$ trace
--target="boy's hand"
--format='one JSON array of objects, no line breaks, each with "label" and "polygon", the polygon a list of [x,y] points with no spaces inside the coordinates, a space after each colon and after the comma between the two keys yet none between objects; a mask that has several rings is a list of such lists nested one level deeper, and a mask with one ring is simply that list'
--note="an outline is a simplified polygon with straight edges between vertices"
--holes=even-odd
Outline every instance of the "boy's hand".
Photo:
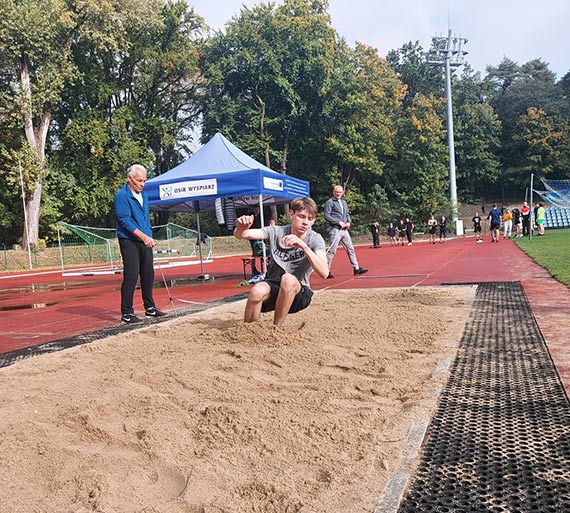
[{"label": "boy's hand", "polygon": [[298,236],[292,234],[288,234],[290,235],[287,235],[281,239],[281,244],[285,247],[296,247],[304,250],[307,246],[306,245]]},{"label": "boy's hand", "polygon": [[254,221],[254,216],[250,215],[243,215],[236,219],[236,227],[238,227],[243,230],[246,229],[250,228]]}]

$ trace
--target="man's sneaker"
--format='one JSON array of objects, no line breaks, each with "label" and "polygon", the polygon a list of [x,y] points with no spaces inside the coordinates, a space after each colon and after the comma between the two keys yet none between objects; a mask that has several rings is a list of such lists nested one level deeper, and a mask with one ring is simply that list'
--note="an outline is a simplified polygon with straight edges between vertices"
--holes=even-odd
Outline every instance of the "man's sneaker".
[{"label": "man's sneaker", "polygon": [[166,313],[161,311],[154,307],[151,307],[145,311],[145,315],[149,317],[160,317],[168,315]]},{"label": "man's sneaker", "polygon": [[359,268],[359,269],[354,270],[354,275],[358,275],[363,274],[369,271],[368,270],[368,269],[363,268]]},{"label": "man's sneaker", "polygon": [[130,324],[134,324],[143,322],[143,320],[138,317],[134,314],[128,313],[124,314],[122,314],[121,319],[121,321]]},{"label": "man's sneaker", "polygon": [[327,279],[334,279],[334,274],[333,276],[330,272],[327,277]]}]

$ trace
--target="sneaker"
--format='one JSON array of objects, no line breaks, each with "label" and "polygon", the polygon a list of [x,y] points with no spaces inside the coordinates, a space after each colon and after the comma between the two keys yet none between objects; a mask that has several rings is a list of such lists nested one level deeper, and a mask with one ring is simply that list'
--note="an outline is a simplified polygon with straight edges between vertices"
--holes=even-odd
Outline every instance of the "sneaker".
[{"label": "sneaker", "polygon": [[330,272],[327,277],[327,279],[334,279],[334,274],[333,276]]},{"label": "sneaker", "polygon": [[160,317],[168,315],[154,307],[151,307],[145,311],[145,315],[149,317]]},{"label": "sneaker", "polygon": [[410,242],[409,241],[408,246],[412,246],[412,243]]},{"label": "sneaker", "polygon": [[121,319],[121,321],[130,324],[134,324],[143,322],[143,320],[138,317],[134,314],[128,313],[124,314],[122,314]]},{"label": "sneaker", "polygon": [[354,275],[358,275],[363,274],[369,271],[368,270],[368,269],[363,268],[359,268],[359,269],[354,270]]}]

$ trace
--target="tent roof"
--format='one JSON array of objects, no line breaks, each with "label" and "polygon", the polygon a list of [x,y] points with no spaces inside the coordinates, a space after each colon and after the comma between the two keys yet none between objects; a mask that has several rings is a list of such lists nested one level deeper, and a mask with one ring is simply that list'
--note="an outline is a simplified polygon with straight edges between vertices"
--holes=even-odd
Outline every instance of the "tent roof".
[{"label": "tent roof", "polygon": [[178,211],[195,211],[197,201],[201,210],[213,210],[215,198],[233,198],[236,205],[246,207],[260,202],[260,197],[265,205],[285,203],[296,197],[309,196],[309,183],[274,171],[253,159],[226,139],[222,134],[218,133],[187,160],[165,173],[147,181],[145,188],[149,197],[150,206],[154,209]]},{"label": "tent roof", "polygon": [[170,181],[177,178],[185,178],[204,175],[232,173],[240,171],[258,169],[274,173],[276,172],[253,159],[233,144],[220,133],[218,132],[204,145],[188,159],[165,173],[153,179],[154,182]]}]

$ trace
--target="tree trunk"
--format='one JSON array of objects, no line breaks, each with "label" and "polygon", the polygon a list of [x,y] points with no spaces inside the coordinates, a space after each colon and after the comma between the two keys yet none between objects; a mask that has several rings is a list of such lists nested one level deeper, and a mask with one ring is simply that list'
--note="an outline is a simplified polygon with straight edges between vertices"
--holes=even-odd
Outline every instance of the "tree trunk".
[{"label": "tree trunk", "polygon": [[44,108],[38,130],[34,130],[33,121],[32,98],[28,61],[27,55],[23,55],[20,60],[20,77],[25,105],[25,109],[23,114],[24,120],[24,129],[27,141],[30,147],[36,152],[41,171],[36,179],[33,190],[31,193],[25,195],[25,207],[27,219],[27,227],[24,227],[22,239],[22,246],[27,247],[28,243],[33,244],[37,243],[39,238],[39,221],[41,206],[42,187],[45,164],[45,145],[49,126],[51,118],[51,110]]}]

